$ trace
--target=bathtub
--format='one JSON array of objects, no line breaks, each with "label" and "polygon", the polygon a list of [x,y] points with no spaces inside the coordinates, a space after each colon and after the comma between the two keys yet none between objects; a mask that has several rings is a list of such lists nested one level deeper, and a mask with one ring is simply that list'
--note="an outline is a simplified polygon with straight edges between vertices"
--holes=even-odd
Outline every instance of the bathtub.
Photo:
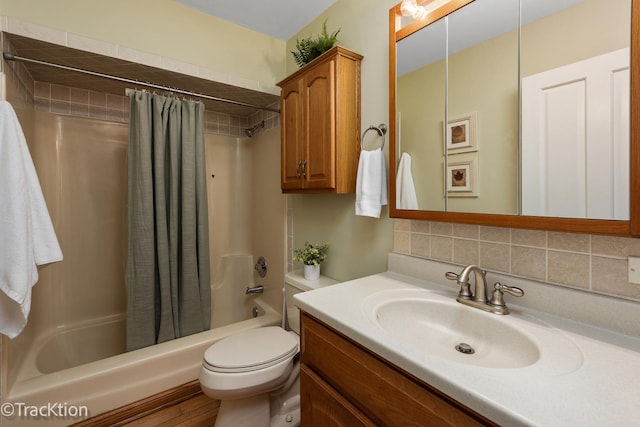
[{"label": "bathtub", "polygon": [[46,338],[31,352],[27,355],[27,359],[35,359],[26,361],[24,369],[30,369],[31,373],[21,375],[22,378],[53,373],[117,355],[126,352],[126,315],[116,315],[89,322],[81,322],[70,327],[62,328]]},{"label": "bathtub", "polygon": [[[113,349],[102,348],[99,343],[88,345],[86,341],[77,341],[102,336],[89,333],[87,327],[84,332],[69,330],[49,337],[23,361],[23,369],[3,400],[33,406],[39,406],[60,403],[66,406],[86,407],[91,417],[135,401],[197,379],[205,350],[214,342],[242,330],[280,324],[282,315],[258,297],[254,301],[258,313],[257,317],[153,346],[87,363],[81,358],[95,356],[99,353]],[[82,342],[82,346],[98,348],[87,352],[93,354],[70,358],[66,357],[64,347]],[[82,420],[81,418],[48,417],[45,426],[63,426]],[[109,323],[94,326],[110,333],[123,325],[124,319],[113,318]],[[0,417],[10,426],[32,425],[33,419],[8,418]],[[53,355],[59,360],[53,362]]]}]

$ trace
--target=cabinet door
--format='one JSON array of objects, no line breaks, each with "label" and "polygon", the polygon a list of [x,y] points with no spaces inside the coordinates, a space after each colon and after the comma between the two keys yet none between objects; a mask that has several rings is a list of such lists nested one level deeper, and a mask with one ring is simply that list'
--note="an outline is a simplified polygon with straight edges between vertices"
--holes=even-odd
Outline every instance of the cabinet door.
[{"label": "cabinet door", "polygon": [[282,143],[281,152],[281,181],[283,190],[296,189],[300,188],[302,184],[300,177],[301,167],[301,163],[304,155],[303,116],[303,108],[304,104],[302,100],[303,93],[302,84],[302,80],[294,80],[282,88],[281,97],[281,139]]},{"label": "cabinet door", "polygon": [[333,189],[336,185],[335,181],[336,107],[335,71],[336,65],[335,60],[330,60],[316,66],[307,73],[304,78],[305,101],[305,137],[303,161],[306,161],[304,168],[304,187],[311,189]]},{"label": "cabinet door", "polygon": [[345,427],[372,426],[376,425],[365,416],[314,373],[314,372],[303,364],[301,364],[300,375],[301,397],[301,425],[310,427],[319,426]]}]

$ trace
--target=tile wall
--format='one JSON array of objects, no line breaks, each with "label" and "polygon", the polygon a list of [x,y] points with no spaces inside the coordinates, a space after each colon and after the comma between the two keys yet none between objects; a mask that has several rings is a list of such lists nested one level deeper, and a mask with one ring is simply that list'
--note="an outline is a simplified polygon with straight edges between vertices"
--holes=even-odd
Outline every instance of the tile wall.
[{"label": "tile wall", "polygon": [[290,196],[287,195],[285,198],[286,208],[286,240],[287,256],[286,260],[287,264],[286,272],[290,272],[294,270],[293,252],[294,246],[293,216],[293,209],[291,203]]},{"label": "tile wall", "polygon": [[629,283],[627,275],[627,256],[640,254],[640,239],[571,233],[506,228],[412,220],[395,219],[394,224],[394,252],[462,265],[475,264],[487,270],[618,297],[640,301],[640,285]]},{"label": "tile wall", "polygon": [[55,114],[89,118],[120,122],[128,122],[128,115],[129,105],[125,96],[121,96],[88,90],[40,82],[36,81],[34,84],[34,107],[39,110],[50,112]]},{"label": "tile wall", "polygon": [[[6,87],[7,91],[16,91],[11,94],[11,100],[12,104],[20,104],[13,107],[24,107],[32,105],[33,99],[34,81],[23,63],[15,61],[0,60],[0,70],[4,73],[6,81]],[[2,47],[3,51],[10,52],[14,50],[3,33],[0,33],[2,40]]]},{"label": "tile wall", "polygon": [[[34,105],[36,109],[58,114],[120,122],[127,123],[129,111],[129,101],[127,97],[88,90],[40,82],[35,81],[33,87]],[[266,129],[279,126],[279,114],[268,111],[258,111],[248,117],[243,117],[209,111],[205,111],[205,132],[215,134],[238,137],[245,137],[244,130],[249,127],[264,120]],[[260,128],[257,132],[264,130]]]}]

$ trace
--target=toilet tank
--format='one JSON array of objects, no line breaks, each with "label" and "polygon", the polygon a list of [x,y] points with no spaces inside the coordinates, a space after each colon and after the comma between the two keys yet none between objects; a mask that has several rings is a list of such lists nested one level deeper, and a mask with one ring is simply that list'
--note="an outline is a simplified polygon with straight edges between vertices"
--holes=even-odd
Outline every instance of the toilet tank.
[{"label": "toilet tank", "polygon": [[286,308],[287,318],[289,329],[300,335],[300,317],[299,310],[294,304],[293,295],[300,292],[304,292],[329,286],[339,282],[335,280],[321,275],[318,280],[310,281],[304,279],[302,270],[296,270],[285,275],[285,288]]}]

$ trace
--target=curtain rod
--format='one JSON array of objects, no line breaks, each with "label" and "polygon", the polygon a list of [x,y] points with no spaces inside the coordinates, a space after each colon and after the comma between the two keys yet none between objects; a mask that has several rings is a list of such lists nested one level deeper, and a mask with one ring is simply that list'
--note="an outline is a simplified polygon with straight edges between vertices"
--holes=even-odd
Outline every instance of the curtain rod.
[{"label": "curtain rod", "polygon": [[87,74],[103,78],[115,80],[136,85],[143,86],[184,95],[237,105],[257,109],[280,113],[280,109],[269,107],[264,107],[223,98],[208,95],[160,85],[120,77],[91,71],[63,65],[23,57],[7,52],[3,52],[3,59],[11,61],[17,60],[34,63],[80,73]]}]

